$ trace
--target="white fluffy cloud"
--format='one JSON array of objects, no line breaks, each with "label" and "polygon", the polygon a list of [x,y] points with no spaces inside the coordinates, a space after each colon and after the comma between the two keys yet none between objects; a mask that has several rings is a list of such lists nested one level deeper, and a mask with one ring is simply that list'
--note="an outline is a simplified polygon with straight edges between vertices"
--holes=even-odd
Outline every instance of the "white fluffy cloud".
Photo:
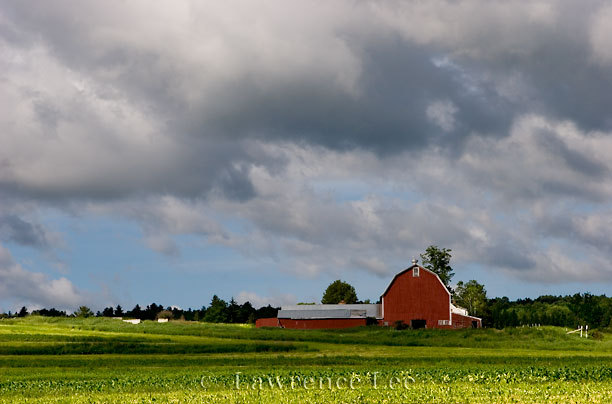
[{"label": "white fluffy cloud", "polygon": [[439,100],[433,102],[427,107],[426,112],[427,117],[434,123],[444,130],[445,132],[449,132],[453,130],[455,126],[455,120],[454,116],[457,111],[457,108],[451,101],[447,100],[443,101]]},{"label": "white fluffy cloud", "polygon": [[37,272],[33,272],[23,269],[19,264],[15,263],[9,251],[0,244],[0,299],[11,302],[16,302],[31,307],[55,307],[59,309],[67,309],[72,310],[80,304],[89,303],[90,299],[75,287],[69,280],[64,277],[56,279],[50,279],[45,274]]},{"label": "white fluffy cloud", "polygon": [[250,302],[254,308],[258,308],[270,305],[274,307],[279,307],[285,305],[294,304],[298,301],[295,295],[289,294],[273,294],[269,296],[261,296],[256,293],[247,291],[241,291],[236,298],[236,302],[239,304],[243,304],[246,302]]}]

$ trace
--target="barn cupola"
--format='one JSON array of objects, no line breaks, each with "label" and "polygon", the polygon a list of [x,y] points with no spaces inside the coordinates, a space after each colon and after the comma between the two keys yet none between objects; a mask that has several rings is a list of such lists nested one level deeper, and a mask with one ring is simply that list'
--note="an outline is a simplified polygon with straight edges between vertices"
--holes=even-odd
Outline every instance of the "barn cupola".
[{"label": "barn cupola", "polygon": [[415,258],[414,257],[412,261],[413,267],[412,265],[413,271],[412,269],[413,275],[413,277],[419,277],[420,275],[420,269],[418,265],[417,266],[418,260]]}]

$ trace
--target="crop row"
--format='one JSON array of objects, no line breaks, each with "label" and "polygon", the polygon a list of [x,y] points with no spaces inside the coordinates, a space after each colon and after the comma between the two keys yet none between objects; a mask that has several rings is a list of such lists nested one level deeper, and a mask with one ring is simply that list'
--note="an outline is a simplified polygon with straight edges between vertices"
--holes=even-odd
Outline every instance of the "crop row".
[{"label": "crop row", "polygon": [[217,373],[188,370],[181,374],[170,375],[145,373],[137,371],[122,374],[121,377],[112,376],[112,372],[105,373],[101,372],[90,379],[73,378],[38,378],[34,375],[24,378],[0,381],[0,395],[9,394],[13,392],[28,393],[55,391],[127,391],[175,389],[237,389],[247,386],[261,385],[264,389],[278,389],[280,384],[286,388],[296,381],[298,386],[305,380],[315,380],[315,384],[329,384],[336,385],[340,379],[344,385],[354,378],[358,385],[372,386],[378,383],[384,384],[393,379],[419,384],[433,383],[437,384],[470,383],[476,385],[509,384],[537,384],[545,382],[612,382],[612,367],[593,366],[585,368],[544,368],[532,367],[526,368],[492,369],[395,369],[382,368],[377,370],[363,371],[356,371],[349,369],[315,369],[300,371],[295,370],[261,371],[250,369],[244,369],[240,371]]},{"label": "crop row", "polygon": [[175,403],[227,403],[244,404],[267,403],[299,403],[303,404],[320,403],[342,404],[349,403],[371,404],[378,403],[469,403],[473,404],[494,403],[502,404],[511,403],[587,403],[600,404],[612,402],[612,390],[609,383],[564,383],[546,382],[536,385],[518,383],[512,385],[502,384],[481,386],[470,383],[436,384],[432,383],[420,384],[416,383],[392,389],[365,387],[354,389],[347,389],[245,390],[216,390],[212,391],[188,389],[171,391],[156,391],[125,393],[76,391],[60,394],[56,392],[35,396],[0,395],[0,404],[19,402],[32,404],[69,403],[80,404],[109,403],[162,403],[166,404]]}]

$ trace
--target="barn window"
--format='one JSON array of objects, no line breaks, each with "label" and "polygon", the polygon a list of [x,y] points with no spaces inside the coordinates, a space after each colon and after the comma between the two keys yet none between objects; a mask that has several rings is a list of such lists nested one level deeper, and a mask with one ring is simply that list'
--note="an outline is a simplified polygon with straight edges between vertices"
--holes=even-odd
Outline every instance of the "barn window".
[{"label": "barn window", "polygon": [[419,277],[419,267],[417,266],[413,268],[413,277]]},{"label": "barn window", "polygon": [[448,320],[438,320],[438,325],[450,325],[450,321]]}]

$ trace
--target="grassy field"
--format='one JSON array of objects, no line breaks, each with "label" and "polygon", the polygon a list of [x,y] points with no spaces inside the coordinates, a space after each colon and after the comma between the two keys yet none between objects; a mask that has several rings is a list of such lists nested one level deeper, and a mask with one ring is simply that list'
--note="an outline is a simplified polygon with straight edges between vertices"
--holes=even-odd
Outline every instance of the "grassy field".
[{"label": "grassy field", "polygon": [[346,330],[308,331],[253,328],[249,326],[174,322],[163,324],[150,322],[134,325],[111,319],[77,319],[28,317],[23,319],[0,319],[0,403],[380,403],[612,403],[612,335],[598,333],[595,339],[581,339],[575,335],[566,335],[564,329],[550,327],[497,330],[397,330],[375,327]]}]

